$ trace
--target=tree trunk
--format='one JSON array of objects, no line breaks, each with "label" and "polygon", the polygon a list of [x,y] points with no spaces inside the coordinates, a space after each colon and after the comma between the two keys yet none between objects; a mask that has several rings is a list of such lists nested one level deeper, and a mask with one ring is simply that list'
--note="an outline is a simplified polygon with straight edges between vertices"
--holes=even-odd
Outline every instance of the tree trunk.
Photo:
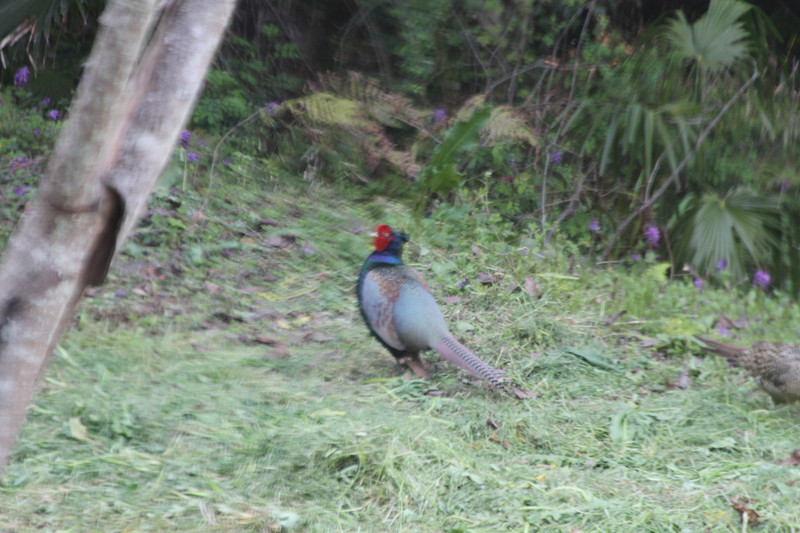
[{"label": "tree trunk", "polygon": [[[177,0],[170,2],[158,19],[160,0],[112,0],[101,18],[101,27],[69,116],[51,157],[36,197],[25,211],[0,261],[0,469],[5,464],[46,362],[72,316],[76,304],[88,284],[102,284],[111,259],[135,224],[190,112],[236,0]],[[157,17],[158,26],[151,31]]]}]

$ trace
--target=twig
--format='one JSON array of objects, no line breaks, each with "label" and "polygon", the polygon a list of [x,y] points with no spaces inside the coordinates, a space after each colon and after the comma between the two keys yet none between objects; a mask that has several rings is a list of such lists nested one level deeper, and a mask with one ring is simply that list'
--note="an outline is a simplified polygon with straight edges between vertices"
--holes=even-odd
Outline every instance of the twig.
[{"label": "twig", "polygon": [[[576,49],[574,63],[574,68],[569,95],[564,107],[568,108],[573,100],[578,70],[578,66],[583,40],[588,27],[589,22],[596,8],[597,0],[593,0],[588,8]],[[546,218],[547,216],[546,207],[547,176],[550,158],[549,154],[545,162],[545,167],[542,179],[541,196],[541,228],[544,232],[546,225]],[[568,121],[568,117],[566,114],[560,124],[555,136],[555,140],[559,139],[564,127]]]},{"label": "twig", "polygon": [[[266,5],[270,10],[286,36],[294,42],[298,42],[301,40],[294,38],[290,31],[290,30],[284,21],[279,12],[273,5],[273,1],[267,1]],[[300,59],[314,80],[319,81],[319,77],[316,72],[312,67],[304,53],[299,53]]]},{"label": "twig", "polygon": [[459,26],[464,37],[475,59],[478,63],[483,71],[486,79],[486,83],[484,93],[488,95],[489,93],[488,86],[489,88],[491,72],[480,56],[473,41],[457,12],[453,8],[452,13],[454,18]]},{"label": "twig", "polygon": [[576,83],[578,70],[577,68],[580,57],[583,41],[587,30],[589,22],[595,10],[597,4],[597,0],[593,0],[588,8],[587,14],[577,43],[575,55],[575,70],[574,70],[568,99],[568,103],[572,101]]},{"label": "twig", "polygon": [[580,197],[583,191],[583,184],[586,178],[586,174],[584,173],[578,182],[573,193],[568,200],[568,205],[559,215],[550,229],[547,233],[544,240],[544,244],[547,245],[551,239],[555,231],[555,228],[564,220],[575,213],[579,204]]},{"label": "twig", "polygon": [[214,170],[218,155],[219,150],[223,142],[236,130],[260,114],[263,110],[259,109],[241,121],[226,132],[226,133],[217,143],[213,154],[211,166],[209,172],[209,181],[204,201],[200,208],[200,212],[204,210],[207,204],[213,184],[214,179]]},{"label": "twig", "polygon": [[604,259],[608,258],[615,242],[619,236],[631,221],[652,205],[678,177],[680,173],[696,154],[702,144],[713,129],[732,105],[747,89],[758,77],[758,68],[754,63],[754,71],[752,76],[748,79],[722,108],[719,112],[698,137],[693,148],[688,152],[684,158],[673,170],[671,174],[665,181],[653,194],[650,198],[646,198],[639,207],[628,216],[623,221],[609,240],[606,251],[603,256]]},{"label": "twig", "polygon": [[496,87],[509,80],[519,76],[529,71],[539,68],[550,70],[563,70],[561,69],[550,65],[545,61],[541,59],[538,59],[530,64],[515,70],[508,74],[501,77],[490,84],[484,92],[487,95],[491,93]]}]

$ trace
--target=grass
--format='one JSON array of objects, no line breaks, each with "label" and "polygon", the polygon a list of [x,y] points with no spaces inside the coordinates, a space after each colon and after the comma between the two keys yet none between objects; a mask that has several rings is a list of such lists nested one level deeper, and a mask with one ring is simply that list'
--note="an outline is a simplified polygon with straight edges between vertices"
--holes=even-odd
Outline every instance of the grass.
[{"label": "grass", "polygon": [[[733,340],[745,344],[757,338],[792,339],[800,310],[780,294],[767,298],[752,291],[696,290],[689,281],[663,282],[651,263],[595,268],[587,258],[576,261],[570,243],[544,248],[533,230],[520,240],[482,205],[441,207],[423,222],[415,222],[403,202],[361,197],[353,187],[238,177],[219,182],[205,206],[199,193],[161,192],[135,240],[117,262],[107,285],[89,293],[49,366],[12,459],[0,482],[0,528],[18,531],[343,531],[453,532],[528,531],[603,532],[632,531],[798,531],[797,494],[800,469],[780,464],[797,448],[798,405],[778,408],[741,371],[728,369],[722,359],[702,356],[689,339],[693,333],[707,333],[720,315],[749,321]],[[353,295],[357,272],[368,250],[367,233],[379,219],[400,226],[413,234],[407,257],[432,284],[439,298],[458,297],[443,308],[455,332],[470,347],[538,397],[523,401],[510,401],[429,355],[436,363],[432,381],[410,379],[365,331]],[[734,505],[759,513],[758,524],[742,523]],[[541,287],[536,298],[524,289],[527,275]],[[602,321],[623,309],[628,313],[609,326]],[[494,277],[484,285],[475,278],[481,272]]]}]

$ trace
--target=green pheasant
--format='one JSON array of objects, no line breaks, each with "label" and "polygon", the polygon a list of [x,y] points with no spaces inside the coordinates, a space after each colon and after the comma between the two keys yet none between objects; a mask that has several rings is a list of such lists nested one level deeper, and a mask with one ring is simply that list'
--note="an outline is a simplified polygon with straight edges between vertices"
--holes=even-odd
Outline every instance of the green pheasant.
[{"label": "green pheasant", "polygon": [[501,373],[483,361],[456,340],[450,332],[430,289],[417,271],[403,264],[402,251],[404,243],[408,241],[408,235],[394,232],[388,225],[383,224],[378,227],[374,242],[375,251],[368,256],[360,272],[357,288],[358,303],[362,316],[370,331],[389,351],[398,361],[407,364],[419,377],[428,378],[428,373],[419,356],[420,351],[432,349],[451,363],[490,383],[493,387],[510,395]]}]

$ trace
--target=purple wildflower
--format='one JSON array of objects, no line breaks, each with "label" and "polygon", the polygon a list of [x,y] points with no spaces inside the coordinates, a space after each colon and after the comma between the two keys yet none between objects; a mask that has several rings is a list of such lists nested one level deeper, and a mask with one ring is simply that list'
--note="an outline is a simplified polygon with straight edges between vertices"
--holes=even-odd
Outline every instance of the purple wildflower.
[{"label": "purple wildflower", "polygon": [[698,278],[695,278],[693,283],[696,288],[701,289],[702,289],[703,285],[703,281],[701,278],[697,277]]},{"label": "purple wildflower", "polygon": [[193,163],[199,161],[200,157],[198,154],[192,151],[188,151],[190,152],[187,152],[187,161]]},{"label": "purple wildflower", "polygon": [[589,224],[588,228],[591,232],[595,233],[599,232],[601,228],[597,220],[596,219],[592,219]]},{"label": "purple wildflower", "polygon": [[276,102],[273,101],[266,104],[265,105],[266,109],[268,113],[273,114],[280,108],[280,104]]},{"label": "purple wildflower", "polygon": [[183,129],[180,135],[180,142],[181,146],[185,149],[188,149],[189,142],[191,138],[191,133],[189,130]]},{"label": "purple wildflower", "polygon": [[728,264],[727,260],[723,258],[724,259],[720,259],[716,265],[716,269],[720,271],[724,270],[728,265]]},{"label": "purple wildflower", "polygon": [[228,157],[224,157],[222,160],[222,164],[225,166],[229,166],[230,164],[229,159]]},{"label": "purple wildflower", "polygon": [[115,296],[118,297],[123,297],[127,295],[127,293],[125,290],[121,289],[120,289],[115,292]]},{"label": "purple wildflower", "polygon": [[205,146],[205,141],[202,137],[197,140],[197,143],[200,148],[204,148]]},{"label": "purple wildflower", "polygon": [[446,111],[443,107],[435,109],[431,119],[434,124],[437,124],[446,120],[447,116]]},{"label": "purple wildflower", "polygon": [[468,285],[469,283],[469,279],[467,278],[465,278],[455,284],[458,287],[464,287]]},{"label": "purple wildflower", "polygon": [[721,336],[726,336],[724,337],[730,336],[730,333],[727,327],[723,325],[721,325],[717,327],[717,333]]},{"label": "purple wildflower", "polygon": [[660,233],[658,229],[655,225],[651,225],[646,228],[644,234],[646,243],[654,248],[658,246],[660,238]]},{"label": "purple wildflower", "polygon": [[19,169],[29,164],[31,160],[27,157],[13,157],[10,162],[10,166],[9,171],[13,174]]},{"label": "purple wildflower", "polygon": [[637,262],[641,260],[641,255],[637,253],[632,253],[630,256],[631,260]]},{"label": "purple wildflower", "polygon": [[30,186],[24,185],[26,186],[19,187],[14,189],[13,193],[19,196],[25,196],[27,192],[31,190],[33,188]]},{"label": "purple wildflower", "polygon": [[60,113],[58,110],[54,109],[48,113],[48,116],[51,120],[56,121],[59,119]]},{"label": "purple wildflower", "polygon": [[770,284],[771,278],[769,274],[765,271],[760,269],[755,272],[752,285],[757,286],[763,290]]},{"label": "purple wildflower", "polygon": [[563,156],[562,152],[559,151],[553,152],[550,157],[550,163],[554,165],[556,165],[562,162]]},{"label": "purple wildflower", "polygon": [[34,129],[32,133],[33,133],[33,135],[37,137],[41,135],[40,129],[36,128],[38,129]]},{"label": "purple wildflower", "polygon": [[221,254],[226,258],[230,257],[231,253],[231,251],[227,249],[223,249],[225,250],[222,250]]},{"label": "purple wildflower", "polygon": [[44,107],[46,107],[50,105],[51,101],[52,100],[48,97],[46,97],[41,101],[41,105]]},{"label": "purple wildflower", "polygon": [[24,87],[28,84],[30,72],[30,70],[26,65],[17,70],[14,76],[14,85],[18,87]]}]

